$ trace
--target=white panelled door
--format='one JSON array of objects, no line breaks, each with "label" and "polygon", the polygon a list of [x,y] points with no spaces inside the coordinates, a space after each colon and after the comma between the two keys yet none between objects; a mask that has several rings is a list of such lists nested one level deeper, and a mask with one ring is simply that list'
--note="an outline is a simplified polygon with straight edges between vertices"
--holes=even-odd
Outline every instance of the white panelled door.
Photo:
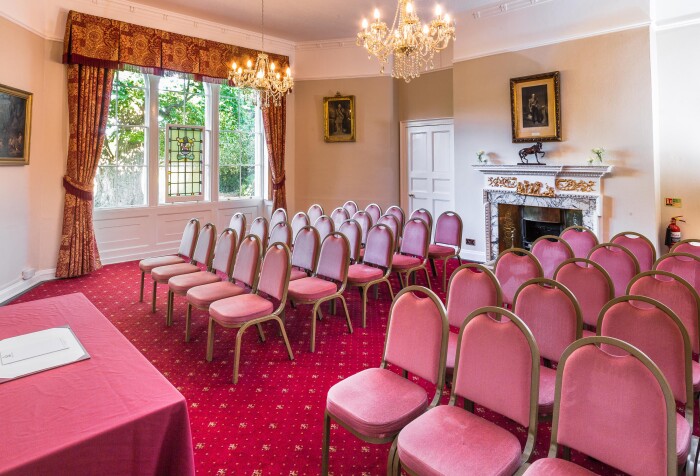
[{"label": "white panelled door", "polygon": [[401,204],[408,217],[416,209],[425,208],[432,214],[434,222],[441,213],[454,209],[454,152],[453,119],[437,119],[435,120],[407,121],[401,123]]}]

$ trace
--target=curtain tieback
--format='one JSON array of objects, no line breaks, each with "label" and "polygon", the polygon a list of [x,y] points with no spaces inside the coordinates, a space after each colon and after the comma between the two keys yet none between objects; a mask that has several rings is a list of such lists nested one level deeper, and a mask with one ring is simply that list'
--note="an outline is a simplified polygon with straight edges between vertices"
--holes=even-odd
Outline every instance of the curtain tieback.
[{"label": "curtain tieback", "polygon": [[66,191],[66,192],[79,198],[86,201],[91,201],[93,197],[92,187],[86,187],[76,182],[66,175],[64,175],[63,180],[63,185]]},{"label": "curtain tieback", "polygon": [[272,186],[272,190],[275,191],[280,190],[285,184],[286,180],[286,176],[281,179],[281,180],[277,182],[273,181]]}]

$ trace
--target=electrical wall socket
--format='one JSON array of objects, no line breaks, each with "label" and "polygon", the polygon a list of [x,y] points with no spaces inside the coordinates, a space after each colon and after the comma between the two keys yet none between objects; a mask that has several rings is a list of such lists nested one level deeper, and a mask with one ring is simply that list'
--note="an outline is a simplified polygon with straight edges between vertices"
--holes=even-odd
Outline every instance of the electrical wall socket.
[{"label": "electrical wall socket", "polygon": [[465,243],[466,245],[475,246],[475,239],[466,238],[465,241]]}]

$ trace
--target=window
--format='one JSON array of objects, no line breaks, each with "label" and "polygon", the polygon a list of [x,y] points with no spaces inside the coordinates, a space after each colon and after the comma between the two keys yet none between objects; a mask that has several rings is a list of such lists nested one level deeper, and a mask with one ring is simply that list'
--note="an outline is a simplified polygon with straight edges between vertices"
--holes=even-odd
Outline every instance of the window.
[{"label": "window", "polygon": [[103,148],[95,180],[95,208],[105,208],[142,206],[147,203],[147,123],[147,110],[146,106],[148,98],[147,80],[143,74],[120,71],[115,74],[110,102],[107,129]]}]

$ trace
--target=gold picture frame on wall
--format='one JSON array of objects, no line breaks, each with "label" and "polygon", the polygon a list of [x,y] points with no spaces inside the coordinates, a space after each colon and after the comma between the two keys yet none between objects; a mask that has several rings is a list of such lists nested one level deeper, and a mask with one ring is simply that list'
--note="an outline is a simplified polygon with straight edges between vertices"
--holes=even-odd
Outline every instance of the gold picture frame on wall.
[{"label": "gold picture frame on wall", "polygon": [[344,96],[338,93],[333,97],[324,97],[324,142],[354,142],[356,138],[355,109],[355,96]]},{"label": "gold picture frame on wall", "polygon": [[512,142],[551,141],[562,141],[561,124],[560,97],[560,75],[559,71],[510,79],[512,134]]},{"label": "gold picture frame on wall", "polygon": [[33,94],[28,92],[13,88],[8,86],[0,85],[0,165],[27,165],[29,161],[29,152],[31,125],[32,100]]}]

